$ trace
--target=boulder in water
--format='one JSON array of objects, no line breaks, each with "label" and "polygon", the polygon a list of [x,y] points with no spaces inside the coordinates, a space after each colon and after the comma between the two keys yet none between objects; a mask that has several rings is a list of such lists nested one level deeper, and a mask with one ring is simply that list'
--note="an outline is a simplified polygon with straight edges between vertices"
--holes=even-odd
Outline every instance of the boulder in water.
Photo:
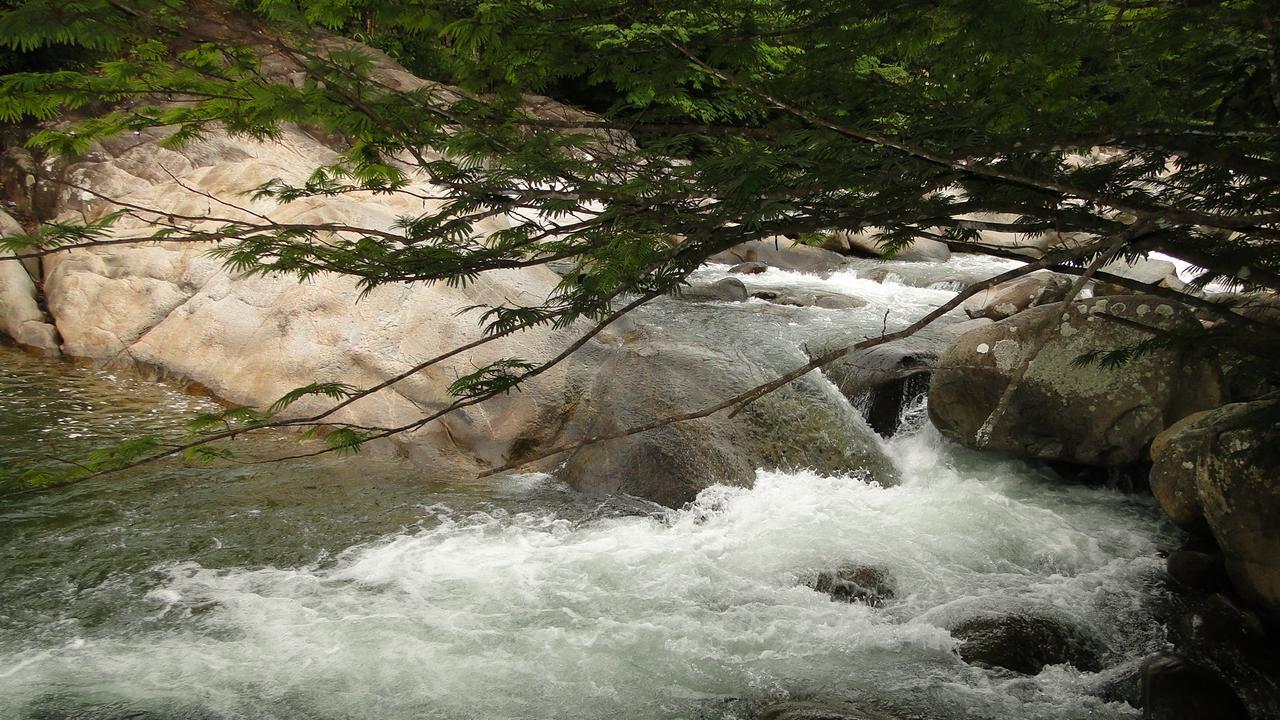
[{"label": "boulder in water", "polygon": [[1239,697],[1226,681],[1212,671],[1174,653],[1161,653],[1150,657],[1143,664],[1141,675],[1141,699],[1144,720],[1250,720],[1250,716]]},{"label": "boulder in water", "polygon": [[[1148,325],[1158,332],[1198,321],[1183,309],[1151,295],[1091,299],[1032,308],[1014,316],[960,336],[940,358],[930,384],[929,417],[944,435],[972,447],[1005,451],[1026,457],[1088,465],[1123,466],[1142,459],[1151,440],[1162,430],[1190,413],[1217,406],[1223,398],[1216,368],[1174,349],[1155,349],[1116,367],[1079,362],[1087,353],[1128,349],[1152,336],[1134,325]],[[1029,363],[1020,382],[1012,388],[1004,413],[996,413],[1002,397],[1023,363]]]},{"label": "boulder in water", "polygon": [[[930,374],[949,343],[950,336],[945,329],[927,328],[911,337],[869,348],[855,350],[823,368],[823,372],[849,400],[862,410],[869,425],[884,437],[897,433],[903,410],[927,391]],[[834,346],[830,345],[816,345],[810,349],[810,356],[819,356]]]},{"label": "boulder in water", "polygon": [[848,264],[848,260],[840,254],[819,247],[815,247],[796,242],[786,238],[779,237],[746,242],[712,256],[708,261],[732,265],[738,265],[749,262],[758,262],[770,267],[808,273],[828,273],[841,268]]},{"label": "boulder in water", "polygon": [[[926,238],[915,238],[909,244],[893,253],[892,259],[907,262],[946,262],[952,257],[947,244]],[[873,229],[856,232],[839,231],[833,234],[834,241],[847,249],[839,251],[849,254],[865,257],[883,257],[884,249],[878,241],[878,233]]]},{"label": "boulder in water", "polygon": [[846,602],[861,602],[876,608],[895,597],[894,583],[888,572],[882,568],[859,564],[849,564],[834,569],[820,571],[810,585],[816,591],[829,595],[835,600]]},{"label": "boulder in water", "polygon": [[786,287],[775,289],[763,289],[752,292],[752,297],[776,304],[798,307],[817,307],[827,309],[855,309],[867,305],[866,301],[852,296],[829,292],[806,290],[795,288]]},{"label": "boulder in water", "polygon": [[1068,664],[1085,671],[1096,672],[1102,668],[1101,659],[1106,646],[1080,628],[1068,627],[1055,618],[1031,615],[1013,614],[1013,615],[977,617],[964,621],[950,631],[960,641],[959,654],[966,662],[998,667],[1029,675],[1036,675],[1047,665]]},{"label": "boulder in water", "polygon": [[[892,465],[853,408],[817,375],[793,382],[751,403],[734,419],[724,412],[584,447],[567,456],[558,474],[574,487],[588,492],[632,494],[675,508],[692,500],[702,490],[714,484],[750,485],[758,468],[813,468],[830,473],[853,472],[889,485],[897,480]],[[560,404],[546,407],[540,420],[529,425],[529,449],[557,445],[615,432],[659,418],[708,407],[771,379],[778,370],[757,363],[729,348],[716,349],[701,335],[683,336],[637,323],[630,331],[602,333],[602,342],[584,347],[571,361],[575,369]]]},{"label": "boulder in water", "polygon": [[985,318],[993,320],[1005,319],[1031,307],[1060,302],[1064,300],[1072,284],[1070,278],[1052,273],[1036,273],[980,292],[967,299],[962,306],[965,313],[972,319]]},{"label": "boulder in water", "polygon": [[1280,403],[1268,400],[1232,404],[1190,417],[1168,429],[1152,446],[1152,488],[1158,500],[1174,520],[1193,528],[1207,527],[1221,548],[1228,573],[1238,591],[1276,623],[1280,623],[1280,532],[1276,532],[1276,518],[1280,516],[1280,487],[1275,480],[1280,471]]},{"label": "boulder in water", "polygon": [[703,285],[694,285],[686,287],[680,292],[680,297],[689,300],[709,300],[714,301],[737,302],[745,301],[749,296],[748,290],[742,281],[736,278],[728,277]]},{"label": "boulder in water", "polygon": [[733,266],[729,270],[730,273],[741,274],[760,274],[768,271],[768,266],[761,262],[743,262]]},{"label": "boulder in water", "polygon": [[[768,707],[759,716],[759,720],[903,720],[904,716],[866,707],[861,703],[848,700],[832,700],[823,702],[808,700],[792,700],[778,703]],[[913,714],[908,717],[921,717]]]}]

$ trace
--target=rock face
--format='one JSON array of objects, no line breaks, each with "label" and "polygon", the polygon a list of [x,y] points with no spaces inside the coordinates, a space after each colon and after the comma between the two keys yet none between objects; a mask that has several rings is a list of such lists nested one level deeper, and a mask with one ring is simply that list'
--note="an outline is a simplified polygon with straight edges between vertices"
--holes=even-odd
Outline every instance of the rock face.
[{"label": "rock face", "polygon": [[1050,273],[1037,273],[978,293],[966,300],[962,307],[965,313],[972,319],[984,318],[994,320],[1005,319],[1031,307],[1060,302],[1064,300],[1071,286],[1071,280],[1067,277]]},{"label": "rock face", "polygon": [[1174,520],[1194,530],[1208,529],[1222,549],[1228,573],[1238,591],[1276,623],[1280,623],[1280,535],[1275,524],[1280,511],[1280,404],[1267,400],[1226,405],[1209,412],[1197,414],[1168,429],[1152,445],[1151,485],[1158,500]]},{"label": "rock face", "polygon": [[[1223,399],[1216,369],[1166,348],[1145,353],[1116,368],[1077,362],[1086,352],[1128,349],[1151,336],[1139,324],[1161,330],[1196,321],[1190,314],[1154,296],[1124,296],[1076,301],[1066,308],[1060,303],[1033,308],[1007,319],[962,335],[941,358],[931,381],[929,412],[934,423],[944,435],[973,447],[1007,451],[1026,457],[1098,466],[1122,466],[1142,459],[1151,440],[1162,430],[1190,413],[1215,407]],[[1012,389],[1006,412],[994,418],[1001,397],[1020,367],[1030,357],[1030,362],[1021,382]]]},{"label": "rock face", "polygon": [[[16,260],[0,260],[0,330],[22,347],[47,355],[59,355],[59,340],[56,329],[48,322],[37,301],[37,289],[24,262]],[[0,236],[20,235],[24,229],[7,213],[0,211]],[[13,256],[10,252],[4,250],[3,255]]]},{"label": "rock face", "polygon": [[[485,273],[464,288],[443,284],[382,286],[363,296],[350,277],[320,274],[303,284],[292,278],[236,275],[206,253],[210,245],[155,243],[103,247],[51,256],[44,265],[44,288],[66,355],[122,366],[140,366],[198,383],[229,402],[264,407],[288,391],[318,381],[337,381],[368,388],[483,335],[473,305],[541,305],[563,280],[545,267]],[[777,369],[734,353],[731,340],[690,328],[684,336],[627,320],[587,343],[565,363],[521,385],[520,391],[469,407],[396,438],[402,452],[440,476],[466,475],[532,455],[546,446],[567,444],[722,400],[773,377]],[[338,141],[286,126],[276,140],[260,143],[213,133],[175,150],[161,146],[165,130],[142,132],[98,143],[75,163],[48,170],[73,184],[38,186],[38,205],[52,216],[93,220],[114,209],[104,196],[157,212],[139,212],[114,227],[119,236],[150,234],[166,216],[198,218],[197,230],[265,215],[278,222],[321,223],[391,231],[401,217],[422,213],[424,196],[438,195],[424,180],[407,187],[413,195],[356,193],[285,203],[248,199],[247,192],[276,178],[301,184],[313,168],[333,161]],[[893,470],[858,417],[830,388],[811,380],[754,404],[737,419],[718,416],[601,444],[532,467],[551,470],[564,461],[563,478],[583,490],[628,493],[676,506],[716,482],[749,484],[758,467],[813,466],[836,472],[864,468],[882,482],[891,482]],[[450,358],[343,409],[331,420],[380,427],[400,427],[451,403],[446,387],[455,379],[497,359],[517,357],[537,364],[556,356],[586,328],[528,330]],[[0,264],[0,292],[5,332],[23,342],[38,316],[31,283],[16,262]],[[846,259],[816,248],[758,243],[751,252],[791,269],[830,269]],[[427,85],[383,58],[377,71],[384,82],[404,90]],[[746,300],[745,286],[735,278],[717,290],[716,299]],[[309,397],[289,410],[303,416],[329,407],[329,401]],[[478,228],[483,234],[509,226],[511,220],[497,216]],[[547,101],[536,112],[553,115],[562,110]]]}]

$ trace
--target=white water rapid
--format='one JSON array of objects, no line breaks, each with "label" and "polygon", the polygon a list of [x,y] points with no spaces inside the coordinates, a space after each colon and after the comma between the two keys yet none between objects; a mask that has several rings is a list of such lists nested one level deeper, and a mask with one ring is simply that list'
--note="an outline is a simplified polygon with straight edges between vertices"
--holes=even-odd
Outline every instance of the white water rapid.
[{"label": "white water rapid", "polygon": [[[752,718],[769,702],[789,698],[849,697],[895,713],[890,717],[1040,719],[1139,717],[1127,704],[1098,700],[1087,691],[1104,678],[1059,665],[1030,678],[968,665],[959,659],[945,621],[961,610],[1029,602],[1052,609],[1106,639],[1109,666],[1119,666],[1162,646],[1164,636],[1149,607],[1162,566],[1157,551],[1174,540],[1151,500],[1066,484],[1027,464],[962,450],[941,439],[916,409],[912,429],[884,443],[904,482],[892,488],[808,472],[760,471],[754,489],[714,487],[686,509],[622,515],[564,504],[573,493],[543,474],[502,477],[467,496],[422,493],[416,502],[399,505],[405,521],[339,552],[282,558],[258,547],[229,560],[222,545],[275,542],[273,534],[244,528],[292,505],[266,498],[246,477],[216,479],[233,500],[210,497],[202,510],[217,519],[180,528],[187,545],[156,550],[133,569],[105,571],[91,582],[57,582],[8,597],[0,613],[0,718],[305,719]],[[147,542],[136,527],[167,505],[123,509],[73,530],[58,524],[78,511],[42,505],[0,518],[18,530],[4,536],[14,576],[21,553],[95,553]],[[886,308],[894,308],[891,327],[951,296],[949,291],[871,282],[846,272],[827,280],[772,271],[762,279],[850,290],[873,303],[857,312],[877,331]],[[851,562],[884,569],[897,593],[880,608],[835,601],[803,584],[815,571]],[[304,536],[317,520],[356,512],[339,494],[288,531]],[[22,610],[32,593],[67,599]],[[838,312],[811,309],[812,323],[830,323]],[[28,572],[58,572],[53,560]],[[366,488],[360,502],[379,502]]]}]

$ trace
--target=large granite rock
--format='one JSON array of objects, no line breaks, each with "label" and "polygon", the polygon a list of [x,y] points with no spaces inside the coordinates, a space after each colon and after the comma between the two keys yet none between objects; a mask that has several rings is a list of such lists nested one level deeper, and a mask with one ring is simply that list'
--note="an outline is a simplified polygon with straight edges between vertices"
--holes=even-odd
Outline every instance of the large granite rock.
[{"label": "large granite rock", "polygon": [[[42,354],[59,355],[59,340],[56,329],[49,323],[37,300],[37,289],[25,263],[16,259],[0,260],[0,330],[20,346]],[[23,234],[23,228],[6,212],[0,210],[0,237]],[[14,257],[12,252],[0,250],[0,256]]]},{"label": "large granite rock", "polygon": [[782,237],[745,242],[710,257],[708,261],[736,266],[746,263],[761,263],[767,266],[787,270],[810,273],[829,273],[842,268],[849,262],[844,256],[826,249],[803,244]]},{"label": "large granite rock", "polygon": [[[1130,348],[1151,336],[1139,326],[1147,325],[1158,331],[1197,322],[1188,312],[1154,296],[1126,296],[1097,298],[1032,308],[1007,319],[962,335],[943,355],[931,380],[929,412],[934,424],[946,436],[973,447],[1007,451],[1026,457],[1090,465],[1122,466],[1142,459],[1151,440],[1162,430],[1192,412],[1212,408],[1223,400],[1217,369],[1171,349],[1158,349],[1141,355],[1117,367],[1077,362],[1085,353]],[[994,418],[999,401],[1021,365],[1034,355],[1022,379],[1012,391],[1005,412]]]},{"label": "large granite rock", "polygon": [[[368,388],[483,335],[475,305],[536,305],[545,302],[563,280],[545,267],[486,272],[462,288],[438,284],[387,285],[362,294],[351,277],[321,274],[302,282],[286,277],[237,275],[206,253],[212,245],[164,242],[101,247],[50,256],[44,264],[44,289],[67,355],[110,364],[141,367],[196,383],[232,403],[261,406],[314,381],[337,381]],[[397,438],[401,451],[440,477],[468,474],[531,456],[549,445],[565,444],[724,399],[774,376],[777,369],[733,353],[731,337],[711,337],[693,328],[684,337],[628,321],[587,343],[570,361],[522,384],[519,391],[465,408]],[[440,194],[418,179],[402,194],[353,193],[278,204],[248,194],[273,178],[300,184],[315,167],[334,161],[341,141],[287,126],[271,142],[255,142],[214,132],[177,149],[162,146],[163,128],[99,142],[73,163],[52,164],[47,170],[71,184],[38,186],[40,208],[50,216],[93,221],[116,208],[116,200],[140,208],[114,227],[116,237],[150,236],[157,224],[191,217],[195,229],[212,230],[230,221],[257,221],[262,215],[278,222],[339,225],[391,232],[402,217],[422,213],[422,197]],[[564,460],[563,476],[579,489],[629,493],[677,506],[715,482],[750,483],[758,467],[805,465],[841,472],[874,467],[877,480],[891,481],[891,469],[866,431],[833,389],[810,380],[762,400],[731,421],[724,414],[592,447],[533,466],[552,470]],[[330,420],[379,427],[401,427],[451,403],[446,389],[453,380],[497,359],[516,357],[536,363],[555,357],[585,329],[577,327],[528,330],[457,355],[346,407]],[[758,251],[784,266],[809,270],[839,266],[846,258],[800,245],[769,254],[772,243],[757,243]],[[21,340],[33,297],[29,277],[16,293],[2,292],[4,331]],[[376,71],[384,83],[405,90],[425,85],[383,57]],[[309,397],[289,408],[294,415],[310,415],[329,406],[329,401]],[[575,111],[533,97],[536,113],[549,117]],[[496,216],[477,227],[481,235],[509,226],[512,220]],[[271,67],[267,72],[287,78],[288,67]],[[735,279],[736,299],[746,299],[742,284]]]},{"label": "large granite rock", "polygon": [[1280,515],[1280,405],[1274,399],[1229,405],[1194,415],[1168,429],[1152,445],[1151,486],[1158,500],[1175,521],[1193,530],[1209,529],[1222,550],[1228,574],[1241,595],[1267,615],[1273,623],[1280,623],[1280,532],[1276,520]]},{"label": "large granite rock", "polygon": [[[897,481],[892,465],[857,414],[822,377],[812,374],[755,401],[736,419],[723,413],[581,448],[566,457],[560,473],[570,484],[582,490],[636,495],[670,506],[682,505],[711,484],[749,485],[757,468],[814,468],[831,473],[849,472],[888,485]],[[702,336],[683,336],[669,327],[659,328],[640,320],[603,333],[600,341],[572,358],[569,387],[560,404],[548,406],[539,421],[530,426],[529,447],[554,445],[596,435],[611,434],[661,416],[685,413],[712,405],[772,379],[780,369],[768,367],[734,349],[710,343]]]},{"label": "large granite rock", "polygon": [[992,320],[1003,320],[1031,307],[1061,302],[1066,298],[1072,284],[1071,279],[1054,273],[1036,273],[977,293],[966,300],[961,308],[972,319],[984,318]]},{"label": "large granite rock", "polygon": [[[876,229],[871,228],[858,232],[839,231],[832,234],[829,247],[843,253],[865,257],[882,257],[886,250],[881,246]],[[951,252],[945,243],[926,238],[915,238],[907,245],[892,254],[892,259],[907,262],[945,262],[950,259]]]}]

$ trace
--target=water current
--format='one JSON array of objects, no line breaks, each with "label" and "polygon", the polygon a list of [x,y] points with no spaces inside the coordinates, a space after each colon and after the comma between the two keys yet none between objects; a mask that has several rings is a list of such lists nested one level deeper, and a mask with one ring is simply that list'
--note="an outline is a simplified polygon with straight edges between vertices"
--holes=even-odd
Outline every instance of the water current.
[{"label": "water current", "polygon": [[[1107,666],[1118,667],[1162,646],[1165,635],[1150,610],[1163,568],[1158,554],[1176,539],[1150,499],[1065,484],[1042,467],[962,449],[939,437],[917,406],[906,430],[883,444],[904,482],[889,488],[847,477],[760,469],[754,488],[712,487],[682,510],[575,493],[547,475],[516,474],[484,480],[444,478],[386,457],[323,458],[284,465],[235,463],[206,468],[168,462],[54,491],[0,499],[0,719],[332,720],[434,718],[752,718],[770,703],[787,698],[849,697],[897,718],[1139,718],[1139,711],[1089,694],[1104,677],[1057,665],[1030,678],[962,663],[945,625],[955,613],[1027,603],[1053,608],[1107,640]],[[121,373],[42,360],[4,349],[0,354],[0,463],[10,466],[40,461],[145,431],[169,433],[210,402]],[[775,271],[747,280],[852,292],[871,301],[862,321],[878,328],[888,308],[899,325],[952,294],[927,286],[948,279],[901,266],[906,276],[875,284],[850,271],[825,280]],[[893,580],[896,595],[879,607],[835,601],[803,584],[815,571],[852,562],[880,568]],[[846,312],[812,308],[797,322],[821,325]],[[710,268],[700,279],[721,278],[724,269]],[[952,263],[951,272],[980,272]]]}]

